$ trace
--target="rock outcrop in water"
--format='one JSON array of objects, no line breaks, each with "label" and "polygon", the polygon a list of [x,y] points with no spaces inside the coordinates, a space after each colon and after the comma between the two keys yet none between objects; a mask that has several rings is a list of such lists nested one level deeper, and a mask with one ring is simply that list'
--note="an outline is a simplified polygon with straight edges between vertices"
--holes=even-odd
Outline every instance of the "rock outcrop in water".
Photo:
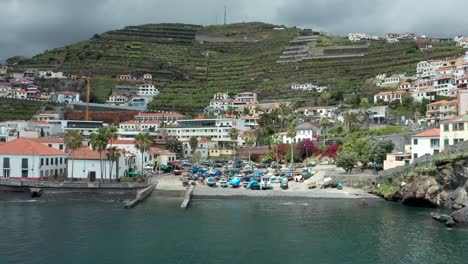
[{"label": "rock outcrop in water", "polygon": [[400,184],[400,188],[396,188],[393,193],[385,197],[387,200],[396,201],[400,201],[406,205],[422,207],[437,207],[454,210],[454,212],[450,215],[431,214],[433,218],[444,223],[448,226],[452,226],[459,223],[468,223],[468,157],[465,155],[455,158],[445,158],[434,161],[435,167],[432,171],[429,169],[425,171],[421,169],[422,173],[414,173],[405,177]]}]

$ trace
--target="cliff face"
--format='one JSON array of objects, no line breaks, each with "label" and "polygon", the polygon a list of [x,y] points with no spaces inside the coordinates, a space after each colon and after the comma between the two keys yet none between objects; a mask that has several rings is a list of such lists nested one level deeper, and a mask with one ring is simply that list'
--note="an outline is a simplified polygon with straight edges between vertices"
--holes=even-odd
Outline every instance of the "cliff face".
[{"label": "cliff face", "polygon": [[468,207],[468,197],[467,193],[468,187],[468,157],[460,160],[453,160],[447,159],[436,162],[436,169],[434,173],[423,173],[419,175],[409,176],[405,177],[402,187],[391,196],[391,200],[400,200],[405,205],[429,207],[442,207],[448,209],[453,209],[458,210],[464,207]]}]

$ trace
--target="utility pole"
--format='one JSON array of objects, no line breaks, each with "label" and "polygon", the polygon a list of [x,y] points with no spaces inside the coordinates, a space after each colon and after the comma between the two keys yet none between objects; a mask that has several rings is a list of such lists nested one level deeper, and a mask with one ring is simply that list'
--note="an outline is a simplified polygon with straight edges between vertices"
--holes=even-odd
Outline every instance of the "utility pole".
[{"label": "utility pole", "polygon": [[227,10],[227,6],[225,4],[224,11],[224,25],[226,25]]}]

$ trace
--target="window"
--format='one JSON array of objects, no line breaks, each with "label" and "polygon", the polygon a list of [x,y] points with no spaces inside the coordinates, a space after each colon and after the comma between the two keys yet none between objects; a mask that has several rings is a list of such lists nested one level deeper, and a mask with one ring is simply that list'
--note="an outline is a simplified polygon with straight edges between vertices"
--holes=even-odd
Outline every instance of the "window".
[{"label": "window", "polygon": [[418,145],[418,139],[413,139],[413,145]]},{"label": "window", "polygon": [[448,124],[444,124],[444,131],[449,131],[449,125]]},{"label": "window", "polygon": [[52,144],[48,144],[48,147],[52,147]]},{"label": "window", "polygon": [[51,165],[54,165],[54,158],[49,159],[51,160]]},{"label": "window", "polygon": [[21,173],[21,177],[26,177],[27,179],[28,175],[28,159],[26,158],[22,158],[21,167],[22,168]]},{"label": "window", "polygon": [[60,158],[60,164],[63,164],[63,158]]},{"label": "window", "polygon": [[44,164],[44,160],[42,157],[40,161],[40,166],[43,166]]},{"label": "window", "polygon": [[439,147],[440,143],[440,140],[438,139],[431,139],[430,142],[430,144],[432,148],[437,147]]},{"label": "window", "polygon": [[46,158],[46,166],[50,165],[49,164],[49,160],[50,159]]},{"label": "window", "polygon": [[449,145],[449,139],[444,139],[444,144],[445,146]]},{"label": "window", "polygon": [[3,161],[3,176],[6,177],[10,177],[10,158],[4,158]]},{"label": "window", "polygon": [[455,123],[451,126],[453,126],[453,131],[464,131],[464,123]]},{"label": "window", "polygon": [[413,158],[415,159],[418,158],[418,154],[414,153],[416,154],[413,154]]},{"label": "window", "polygon": [[59,146],[59,150],[63,150],[63,144],[60,144]]}]

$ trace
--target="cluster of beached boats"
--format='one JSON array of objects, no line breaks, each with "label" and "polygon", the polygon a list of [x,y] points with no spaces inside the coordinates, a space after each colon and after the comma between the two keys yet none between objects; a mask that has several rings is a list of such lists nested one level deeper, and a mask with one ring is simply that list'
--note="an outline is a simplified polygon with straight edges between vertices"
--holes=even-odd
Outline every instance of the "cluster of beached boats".
[{"label": "cluster of beached boats", "polygon": [[289,189],[289,181],[301,182],[311,177],[315,173],[313,170],[314,165],[312,164],[308,166],[277,168],[281,167],[261,169],[255,168],[238,169],[234,168],[229,169],[225,168],[210,168],[194,166],[186,172],[182,174],[182,181],[183,185],[197,184],[201,183],[211,187],[233,188],[244,187],[251,190],[266,190],[273,189],[274,184],[278,182],[281,189]]}]

